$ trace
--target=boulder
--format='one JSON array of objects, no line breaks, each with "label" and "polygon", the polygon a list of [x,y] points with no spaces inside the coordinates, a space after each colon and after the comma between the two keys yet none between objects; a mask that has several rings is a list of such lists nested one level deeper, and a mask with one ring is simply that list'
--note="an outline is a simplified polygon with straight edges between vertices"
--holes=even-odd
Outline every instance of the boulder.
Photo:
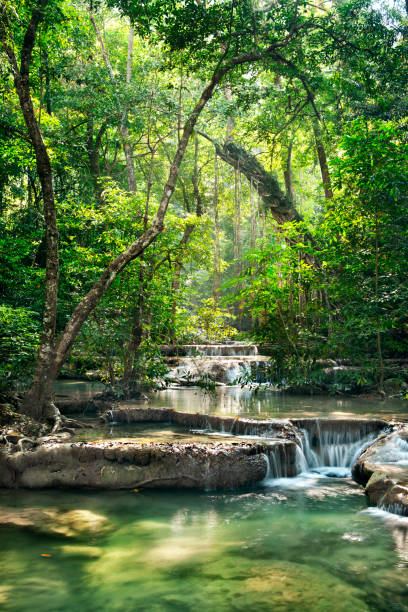
[{"label": "boulder", "polygon": [[51,509],[27,508],[23,509],[7,508],[2,507],[0,510],[0,526],[12,528],[22,528],[39,533],[50,535],[54,535],[72,538],[79,538],[102,533],[108,528],[108,522],[106,517],[92,512],[88,510],[78,510],[63,511],[56,509]]},{"label": "boulder", "polygon": [[379,506],[383,509],[402,516],[408,516],[408,486],[402,483],[396,483],[389,487],[385,494],[379,502]]},{"label": "boulder", "polygon": [[376,439],[357,460],[352,469],[352,477],[359,483],[365,485],[365,490],[372,504],[378,505],[382,509],[399,515],[408,516],[408,469],[406,463],[408,456],[408,427],[401,424],[394,424],[394,431],[383,435]]},{"label": "boulder", "polygon": [[370,504],[377,505],[378,503],[384,496],[390,488],[394,486],[393,482],[384,472],[374,471],[367,483],[365,487],[365,491],[370,499]]}]

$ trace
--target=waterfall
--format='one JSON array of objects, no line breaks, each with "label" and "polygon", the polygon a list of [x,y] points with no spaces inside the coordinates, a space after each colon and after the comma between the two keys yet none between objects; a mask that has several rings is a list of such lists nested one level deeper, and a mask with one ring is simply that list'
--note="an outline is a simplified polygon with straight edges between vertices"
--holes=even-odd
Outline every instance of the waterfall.
[{"label": "waterfall", "polygon": [[252,382],[267,382],[267,366],[269,358],[258,354],[258,348],[255,344],[231,343],[225,344],[199,344],[183,345],[176,347],[163,347],[163,352],[167,357],[170,370],[166,377],[168,382],[180,385],[197,385],[202,381],[203,377],[207,377],[211,380],[226,385],[246,384]]},{"label": "waterfall", "polygon": [[183,345],[179,347],[180,355],[183,355],[191,357],[197,356],[210,357],[223,356],[221,357],[250,356],[256,356],[258,353],[258,348],[255,344],[232,343],[227,344],[199,344]]},{"label": "waterfall", "polygon": [[[301,429],[298,465],[300,471],[312,471],[327,472],[331,475],[347,475],[354,463],[365,449],[377,438],[378,432],[368,431],[364,426],[354,427],[351,420],[349,430],[341,421],[339,426],[334,419],[329,426],[326,420],[323,428],[319,419],[309,422],[309,426]],[[338,472],[334,470],[328,468],[337,468]]]},{"label": "waterfall", "polygon": [[[282,486],[290,488],[300,488],[314,484],[319,479],[325,477],[350,477],[352,466],[361,454],[379,435],[381,428],[381,423],[360,420],[296,419],[291,422],[297,425],[295,433],[296,439],[296,456],[295,461],[297,477],[285,478],[285,470],[280,465],[276,467],[269,458],[270,469],[263,482],[270,486]],[[408,459],[408,444],[400,438],[397,442]]]},{"label": "waterfall", "polygon": [[277,447],[271,446],[269,450],[262,454],[267,466],[267,471],[263,482],[267,483],[272,480],[279,479],[287,477],[287,465],[285,449],[283,451],[283,458],[279,451],[281,447],[275,446]]},{"label": "waterfall", "polygon": [[110,416],[110,424],[113,425],[118,423],[115,421],[114,414],[114,410],[112,409],[108,411]]}]

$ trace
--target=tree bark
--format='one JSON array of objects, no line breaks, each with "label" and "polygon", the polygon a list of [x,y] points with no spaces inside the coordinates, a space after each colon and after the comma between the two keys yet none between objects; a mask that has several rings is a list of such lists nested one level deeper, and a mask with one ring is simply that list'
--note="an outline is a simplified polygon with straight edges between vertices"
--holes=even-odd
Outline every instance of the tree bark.
[{"label": "tree bark", "polygon": [[282,190],[276,178],[270,173],[266,171],[256,157],[235,143],[228,142],[221,145],[202,132],[198,132],[203,136],[212,142],[219,157],[234,168],[239,170],[253,185],[261,197],[267,210],[269,210],[276,221],[280,224],[293,221],[301,221],[302,219],[294,206],[293,202]]},{"label": "tree bark", "polygon": [[323,142],[321,139],[321,134],[319,125],[317,121],[314,121],[313,126],[316,147],[321,173],[324,191],[326,199],[333,199],[333,191],[332,191],[330,175],[325,149]]},{"label": "tree bark", "polygon": [[284,171],[284,175],[286,194],[289,199],[294,203],[296,200],[294,186],[293,174],[292,167],[292,159],[293,141],[290,141],[287,148],[286,162]]}]

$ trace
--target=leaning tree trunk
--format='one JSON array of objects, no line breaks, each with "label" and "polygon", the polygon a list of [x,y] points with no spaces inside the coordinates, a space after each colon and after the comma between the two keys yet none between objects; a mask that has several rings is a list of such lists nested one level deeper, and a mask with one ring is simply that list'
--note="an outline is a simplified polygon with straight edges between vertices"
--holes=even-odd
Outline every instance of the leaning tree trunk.
[{"label": "leaning tree trunk", "polygon": [[333,199],[333,193],[331,183],[330,173],[327,161],[326,151],[321,137],[321,133],[319,125],[316,119],[313,124],[313,128],[316,148],[322,179],[325,196],[326,199]]},{"label": "leaning tree trunk", "polygon": [[216,142],[204,133],[198,132],[203,136],[212,142],[219,157],[241,173],[251,182],[261,197],[266,209],[270,211],[274,219],[280,224],[302,220],[291,199],[281,188],[277,180],[273,174],[266,171],[256,157],[235,143],[229,142],[222,144]]}]

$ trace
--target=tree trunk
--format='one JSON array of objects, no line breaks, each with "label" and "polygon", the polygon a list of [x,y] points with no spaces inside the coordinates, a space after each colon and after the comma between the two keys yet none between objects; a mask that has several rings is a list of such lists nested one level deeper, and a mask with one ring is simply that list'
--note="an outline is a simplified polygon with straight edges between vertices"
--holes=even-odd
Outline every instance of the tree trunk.
[{"label": "tree trunk", "polygon": [[44,59],[45,81],[45,95],[46,109],[48,114],[51,115],[52,113],[52,106],[50,86],[50,79],[49,60],[48,53],[46,49],[44,49],[43,54]]},{"label": "tree trunk", "polygon": [[375,288],[376,310],[376,328],[377,350],[379,363],[380,377],[378,385],[378,390],[380,394],[385,395],[383,387],[384,379],[384,364],[382,352],[381,332],[380,328],[379,305],[379,259],[380,255],[379,244],[379,227],[378,223],[379,217],[378,211],[376,211],[375,220]]},{"label": "tree trunk", "polygon": [[284,175],[286,194],[289,199],[294,203],[296,199],[295,195],[293,175],[292,166],[292,158],[293,140],[288,144],[287,151],[286,162],[284,171]]},{"label": "tree trunk", "polygon": [[332,189],[329,169],[324,145],[321,139],[321,134],[319,125],[316,119],[313,123],[313,127],[316,147],[321,173],[325,196],[326,199],[333,199],[333,193]]},{"label": "tree trunk", "polygon": [[295,208],[291,199],[282,191],[276,178],[270,173],[266,171],[256,157],[235,143],[227,142],[221,145],[202,132],[198,132],[203,136],[212,142],[219,157],[234,168],[239,170],[253,185],[263,200],[266,209],[270,211],[274,219],[280,224],[293,221],[302,221],[301,217]]},{"label": "tree trunk", "polygon": [[94,124],[92,116],[87,122],[87,150],[89,161],[91,178],[93,185],[96,198],[99,204],[103,203],[102,192],[103,190],[100,181],[101,174],[99,160],[99,149],[101,144],[101,140],[107,128],[107,124],[105,122],[98,132],[96,138],[94,138]]},{"label": "tree trunk", "polygon": [[[241,258],[242,254],[241,249],[241,192],[239,166],[235,169],[234,178],[234,207],[233,230],[233,256],[235,261],[234,266],[234,271],[235,277],[239,279],[241,277],[242,269],[242,265]],[[242,331],[242,313],[239,302],[235,301],[234,311],[238,321],[238,329]],[[239,281],[235,286],[235,296],[241,291],[241,284]]]},{"label": "tree trunk", "polygon": [[[173,298],[170,320],[171,322],[170,338],[173,343],[175,340],[175,320],[176,316],[178,292],[181,284],[181,276],[182,268],[181,255],[178,262],[177,261],[171,287]],[[194,196],[196,204],[196,216],[199,217],[203,214],[203,208],[201,195],[199,189],[198,155],[198,137],[195,133],[194,146],[194,168],[192,178]],[[187,245],[195,228],[195,224],[190,224],[185,227],[182,238],[180,242],[180,246],[183,247]]]},{"label": "tree trunk", "polygon": [[218,162],[218,157],[215,153],[214,164],[214,194],[213,198],[214,206],[214,261],[213,284],[213,295],[214,303],[217,304],[218,300],[218,295],[220,276],[220,239],[219,216],[219,185]]},{"label": "tree trunk", "polygon": [[[145,292],[145,277],[143,265],[144,257],[144,253],[140,255],[141,263],[139,270],[139,292],[137,298],[136,308],[133,315],[129,342],[126,347],[126,354],[124,360],[123,384],[127,393],[131,397],[135,387],[135,372],[134,367],[135,359],[143,339],[144,331]],[[150,202],[151,189],[153,184],[152,179],[156,150],[151,148],[151,155],[147,180],[147,188],[143,224],[144,231],[146,231],[148,225]]]}]

